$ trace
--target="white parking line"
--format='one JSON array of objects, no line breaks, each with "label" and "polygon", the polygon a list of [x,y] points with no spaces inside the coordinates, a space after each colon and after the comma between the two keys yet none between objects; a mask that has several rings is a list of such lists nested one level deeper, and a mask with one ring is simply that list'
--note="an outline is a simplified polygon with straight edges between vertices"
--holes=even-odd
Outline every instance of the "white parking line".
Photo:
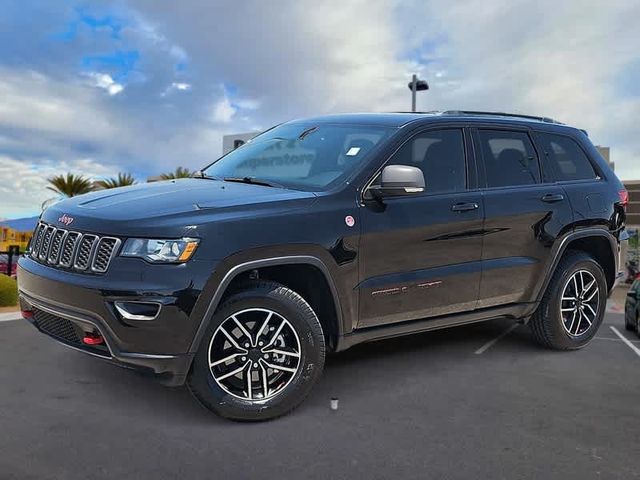
[{"label": "white parking line", "polygon": [[497,343],[501,339],[521,325],[519,324],[514,324],[510,326],[510,327],[495,338],[491,340],[475,351],[475,355],[480,355]]},{"label": "white parking line", "polygon": [[[593,338],[596,340],[601,340],[617,342],[619,342],[623,341],[618,338],[613,338],[596,336],[596,337]],[[640,340],[628,340],[632,343],[640,343]]]},{"label": "white parking line", "polygon": [[630,348],[640,357],[640,349],[639,349],[634,345],[617,330],[614,326],[610,326],[611,330]]}]

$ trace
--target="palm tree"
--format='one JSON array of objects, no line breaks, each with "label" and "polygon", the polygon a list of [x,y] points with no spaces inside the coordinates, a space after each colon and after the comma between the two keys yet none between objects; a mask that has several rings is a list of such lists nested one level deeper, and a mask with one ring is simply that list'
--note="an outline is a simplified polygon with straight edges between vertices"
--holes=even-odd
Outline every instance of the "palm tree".
[{"label": "palm tree", "polygon": [[164,180],[184,178],[189,178],[193,176],[193,172],[190,172],[187,168],[181,167],[177,167],[175,171],[167,173],[161,174],[160,178]]},{"label": "palm tree", "polygon": [[71,197],[87,193],[93,190],[93,182],[89,179],[81,175],[76,175],[72,173],[68,173],[65,175],[57,175],[49,178],[48,181],[51,184],[47,188],[62,196]]},{"label": "palm tree", "polygon": [[131,174],[127,173],[118,173],[117,177],[113,177],[106,179],[100,180],[95,182],[95,186],[102,189],[108,189],[134,185],[136,182],[134,178]]}]

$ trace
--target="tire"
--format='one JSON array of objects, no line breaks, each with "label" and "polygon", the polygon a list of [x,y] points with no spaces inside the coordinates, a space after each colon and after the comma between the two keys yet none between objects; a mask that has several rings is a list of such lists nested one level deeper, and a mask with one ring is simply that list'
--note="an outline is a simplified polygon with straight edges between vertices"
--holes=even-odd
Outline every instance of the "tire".
[{"label": "tire", "polygon": [[[308,303],[296,292],[276,282],[261,281],[252,283],[230,297],[219,307],[208,326],[192,366],[187,382],[188,388],[197,400],[206,408],[225,418],[240,421],[258,421],[272,419],[290,412],[304,400],[322,373],[325,359],[325,343],[322,327],[316,315]],[[227,376],[244,364],[249,366],[235,375]],[[220,362],[229,356],[235,357],[225,362]],[[235,340],[235,347],[227,333]],[[242,331],[237,321],[245,327]],[[219,363],[210,367],[210,363]],[[242,355],[243,349],[248,354]]]},{"label": "tire", "polygon": [[[582,348],[588,344],[596,334],[603,320],[606,308],[607,286],[606,278],[603,270],[596,260],[586,253],[579,251],[568,251],[563,257],[556,269],[538,308],[529,323],[535,340],[543,346],[554,350],[574,350]],[[584,283],[590,284],[589,279],[593,279],[595,283],[592,288],[597,288],[597,308],[594,303],[590,303],[591,311],[586,306],[586,302],[580,299],[579,304],[590,316],[595,312],[590,324],[580,316],[580,307],[573,301],[561,301],[562,298],[573,298],[575,288],[569,285],[576,274],[578,280],[581,274],[588,280]],[[580,281],[577,280],[578,291],[582,292]],[[561,313],[561,305],[570,311]],[[577,314],[574,318],[575,311],[570,309],[577,309]],[[590,290],[586,298],[594,291]],[[578,321],[577,327],[572,326]],[[576,300],[580,296],[575,294]]]},{"label": "tire", "polygon": [[629,313],[625,311],[625,329],[628,331],[634,332],[638,332],[640,333],[638,329],[638,325],[637,312],[636,314],[636,318],[632,320],[632,322],[629,321]]}]

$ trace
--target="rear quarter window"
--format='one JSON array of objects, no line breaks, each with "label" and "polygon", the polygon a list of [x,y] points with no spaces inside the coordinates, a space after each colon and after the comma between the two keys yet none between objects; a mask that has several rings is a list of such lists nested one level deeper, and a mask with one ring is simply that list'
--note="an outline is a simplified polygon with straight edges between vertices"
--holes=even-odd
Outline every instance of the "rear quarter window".
[{"label": "rear quarter window", "polygon": [[589,159],[575,140],[567,136],[547,133],[538,133],[537,135],[543,151],[543,166],[546,172],[550,172],[557,181],[567,181],[596,179],[599,177]]}]

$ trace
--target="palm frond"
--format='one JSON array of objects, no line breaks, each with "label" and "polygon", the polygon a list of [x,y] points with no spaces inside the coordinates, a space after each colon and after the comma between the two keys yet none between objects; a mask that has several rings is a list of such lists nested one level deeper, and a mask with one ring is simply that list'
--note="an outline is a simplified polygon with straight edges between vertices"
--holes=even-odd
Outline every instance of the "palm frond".
[{"label": "palm frond", "polygon": [[134,178],[131,174],[127,173],[118,173],[117,177],[113,177],[106,179],[100,180],[95,182],[96,187],[103,189],[108,189],[134,185],[136,182]]},{"label": "palm frond", "polygon": [[49,185],[47,188],[62,196],[71,197],[87,193],[93,190],[93,184],[91,180],[81,175],[77,175],[72,173],[68,173],[65,175],[57,175],[48,179]]},{"label": "palm frond", "polygon": [[175,171],[167,173],[161,174],[160,178],[164,180],[184,178],[189,178],[193,176],[193,172],[186,168],[182,167],[177,167]]}]

